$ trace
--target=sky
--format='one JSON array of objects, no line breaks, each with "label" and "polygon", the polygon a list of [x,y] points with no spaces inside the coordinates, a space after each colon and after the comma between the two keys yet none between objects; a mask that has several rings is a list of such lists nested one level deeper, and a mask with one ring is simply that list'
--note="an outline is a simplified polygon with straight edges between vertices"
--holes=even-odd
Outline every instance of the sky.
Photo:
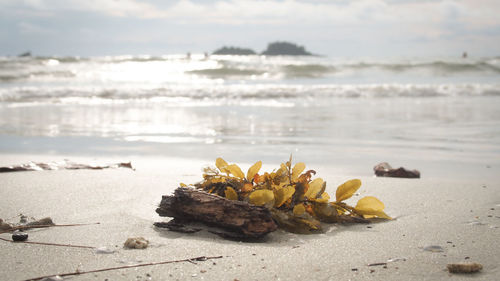
[{"label": "sky", "polygon": [[336,57],[394,57],[459,56],[466,50],[470,56],[500,56],[500,0],[446,0],[442,1],[418,0],[255,0],[177,0],[171,1],[151,0],[0,0],[0,55],[16,55],[30,50],[34,55],[87,56],[122,55],[161,55],[191,52],[195,53],[212,52],[223,45],[249,48],[262,52],[271,41],[288,41],[304,46],[313,53]]}]

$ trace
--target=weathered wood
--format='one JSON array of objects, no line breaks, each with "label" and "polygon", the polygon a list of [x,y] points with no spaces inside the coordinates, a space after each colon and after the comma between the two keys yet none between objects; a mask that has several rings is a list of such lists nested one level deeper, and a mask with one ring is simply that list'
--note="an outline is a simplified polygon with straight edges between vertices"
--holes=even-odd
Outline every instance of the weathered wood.
[{"label": "weathered wood", "polygon": [[[160,204],[156,211],[160,216],[173,217],[175,222],[173,228],[179,227],[179,222],[183,223],[191,221],[203,223],[210,226],[214,226],[222,228],[226,232],[234,232],[234,237],[245,238],[260,238],[278,228],[272,217],[270,212],[267,208],[253,205],[240,201],[231,200],[191,188],[178,187],[174,192],[173,196],[163,196]],[[157,226],[170,228],[168,223],[163,225],[156,224]]]}]

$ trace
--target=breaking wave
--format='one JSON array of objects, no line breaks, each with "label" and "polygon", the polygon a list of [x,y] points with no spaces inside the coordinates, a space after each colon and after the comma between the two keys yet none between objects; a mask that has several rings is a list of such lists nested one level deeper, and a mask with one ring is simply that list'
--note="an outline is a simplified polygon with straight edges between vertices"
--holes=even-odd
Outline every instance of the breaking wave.
[{"label": "breaking wave", "polygon": [[254,55],[250,56],[206,56],[199,54],[188,58],[184,55],[152,56],[118,56],[85,58],[77,57],[0,57],[0,82],[24,81],[43,76],[48,76],[65,78],[73,77],[72,73],[81,74],[80,77],[87,77],[89,71],[121,71],[127,67],[139,69],[143,71],[164,71],[168,73],[175,72],[186,77],[193,76],[205,77],[209,79],[249,79],[272,80],[304,78],[309,79],[328,77],[334,79],[342,78],[348,75],[371,75],[375,73],[379,75],[416,75],[428,77],[438,76],[442,77],[468,75],[498,76],[500,72],[500,57],[469,59],[454,58],[450,59],[418,60],[353,60],[318,57],[270,57]]},{"label": "breaking wave", "polygon": [[338,99],[422,98],[500,96],[500,85],[465,84],[433,85],[398,84],[374,84],[370,85],[316,85],[312,86],[296,85],[239,85],[188,87],[165,87],[148,89],[106,88],[60,88],[42,89],[34,87],[21,87],[6,89],[0,89],[0,102],[19,105],[39,104],[79,104],[148,103],[161,104],[165,106],[203,106],[226,105],[257,106],[276,106],[280,107],[299,106],[326,106]]}]

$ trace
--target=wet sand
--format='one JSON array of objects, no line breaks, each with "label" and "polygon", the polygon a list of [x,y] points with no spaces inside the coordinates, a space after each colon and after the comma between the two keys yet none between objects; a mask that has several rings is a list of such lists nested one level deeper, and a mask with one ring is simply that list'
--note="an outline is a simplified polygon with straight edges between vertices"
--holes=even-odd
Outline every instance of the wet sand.
[{"label": "wet sand", "polygon": [[[89,223],[101,223],[96,225],[28,230],[29,241],[45,242],[103,247],[115,251],[109,254],[97,253],[95,249],[86,249],[48,246],[0,241],[2,251],[1,280],[21,280],[52,274],[90,270],[134,264],[184,259],[202,256],[223,256],[220,259],[149,266],[73,276],[71,280],[327,280],[471,280],[494,280],[500,278],[500,244],[500,186],[499,182],[414,179],[404,179],[361,177],[363,184],[359,192],[360,196],[374,195],[386,204],[386,212],[396,220],[368,225],[330,225],[323,234],[301,235],[277,231],[270,234],[262,241],[249,243],[225,240],[211,233],[181,234],[155,228],[153,222],[168,220],[157,216],[155,209],[163,194],[171,194],[180,182],[191,183],[201,180],[201,168],[210,163],[200,160],[173,158],[141,158],[113,159],[99,159],[101,163],[131,161],[137,169],[72,170],[4,173],[0,175],[0,218],[16,221],[19,213],[35,218],[50,217],[58,224]],[[337,186],[352,176],[338,176],[339,167],[312,167],[327,183],[327,190],[332,196]],[[446,264],[465,261],[477,262],[483,265],[482,272],[471,275],[450,274],[446,270]],[[2,155],[0,166],[23,163],[29,160],[43,161],[62,160],[61,156],[18,155]],[[143,250],[130,250],[122,248],[126,238],[140,236],[150,240],[150,246]],[[426,246],[441,246],[442,252],[425,251]],[[74,161],[89,162],[90,158],[70,158]],[[1,238],[10,238],[10,234],[0,234]],[[274,164],[262,168],[270,171]],[[388,263],[384,265],[369,266],[376,263]],[[247,169],[247,165],[242,164],[243,171]]]}]

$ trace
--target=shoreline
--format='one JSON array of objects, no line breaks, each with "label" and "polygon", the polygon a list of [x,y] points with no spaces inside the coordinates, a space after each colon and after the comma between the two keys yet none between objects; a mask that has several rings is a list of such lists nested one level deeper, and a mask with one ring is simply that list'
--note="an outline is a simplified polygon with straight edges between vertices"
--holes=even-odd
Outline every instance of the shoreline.
[{"label": "shoreline", "polygon": [[[382,162],[387,162],[394,168],[403,167],[410,170],[419,170],[422,178],[450,182],[460,181],[465,182],[491,182],[500,180],[500,161],[494,159],[493,153],[487,160],[468,159],[464,161],[458,155],[453,158],[447,159],[442,155],[425,157],[417,151],[401,155],[402,151],[397,149],[386,155],[382,151],[363,154],[362,151],[339,150],[328,152],[322,152],[312,147],[295,148],[286,146],[278,149],[271,149],[277,146],[235,145],[203,145],[199,146],[183,144],[157,146],[145,144],[128,144],[135,149],[127,150],[120,150],[116,144],[100,146],[99,151],[85,150],[77,151],[78,145],[70,150],[52,150],[38,147],[22,152],[15,150],[10,152],[0,150],[0,166],[19,165],[30,161],[39,162],[60,161],[66,159],[74,162],[108,164],[114,162],[132,162],[132,166],[139,163],[148,169],[164,161],[176,160],[189,162],[201,177],[201,170],[208,165],[213,165],[216,158],[222,156],[229,161],[245,167],[261,160],[269,171],[278,167],[280,163],[287,161],[292,154],[293,162],[303,162],[314,171],[327,166],[329,175],[343,175],[355,177],[375,177],[373,167]],[[142,149],[147,152],[139,153]],[[68,147],[74,143],[70,141]]]},{"label": "shoreline", "polygon": [[[166,221],[154,212],[163,194],[171,194],[180,182],[192,183],[200,181],[204,160],[159,157],[136,159],[118,159],[114,157],[106,159],[105,163],[131,160],[136,169],[72,170],[0,173],[0,198],[4,198],[0,211],[3,219],[16,217],[20,213],[37,218],[50,216],[56,224],[75,223],[101,223],[99,225],[29,230],[29,241],[36,241],[105,247],[116,251],[111,254],[98,254],[94,250],[11,243],[1,241],[4,258],[0,270],[12,281],[50,274],[88,270],[132,264],[191,258],[201,256],[224,256],[219,260],[191,263],[180,263],[104,272],[71,277],[71,280],[187,280],[302,280],[306,278],[313,280],[423,280],[469,280],[472,276],[477,280],[492,280],[500,276],[500,246],[496,242],[500,229],[500,184],[496,181],[463,181],[361,177],[363,184],[359,192],[360,196],[372,195],[384,202],[387,214],[394,217],[392,221],[367,225],[332,225],[322,234],[302,235],[289,233],[279,230],[268,235],[263,241],[250,243],[225,240],[210,233],[182,234],[157,229],[152,226],[154,221]],[[309,168],[317,170],[317,175],[327,181],[327,191],[332,195],[339,184],[353,177],[331,172],[337,168],[330,166],[311,166],[306,162]],[[484,266],[482,272],[471,275],[448,274],[446,264],[464,261],[479,262]],[[0,164],[20,164],[29,160],[40,161],[63,160],[57,155],[50,155],[43,159],[34,159],[38,156],[13,154],[1,158]],[[128,237],[142,236],[150,241],[150,246],[143,250],[126,250],[121,247]],[[444,252],[430,252],[423,249],[433,245],[441,246]],[[386,267],[368,265],[374,263],[387,263]],[[275,167],[264,164],[263,172]],[[76,162],[86,158],[68,158]],[[243,171],[249,167],[244,164],[240,164]],[[11,238],[6,234],[0,234],[1,238]]]}]

